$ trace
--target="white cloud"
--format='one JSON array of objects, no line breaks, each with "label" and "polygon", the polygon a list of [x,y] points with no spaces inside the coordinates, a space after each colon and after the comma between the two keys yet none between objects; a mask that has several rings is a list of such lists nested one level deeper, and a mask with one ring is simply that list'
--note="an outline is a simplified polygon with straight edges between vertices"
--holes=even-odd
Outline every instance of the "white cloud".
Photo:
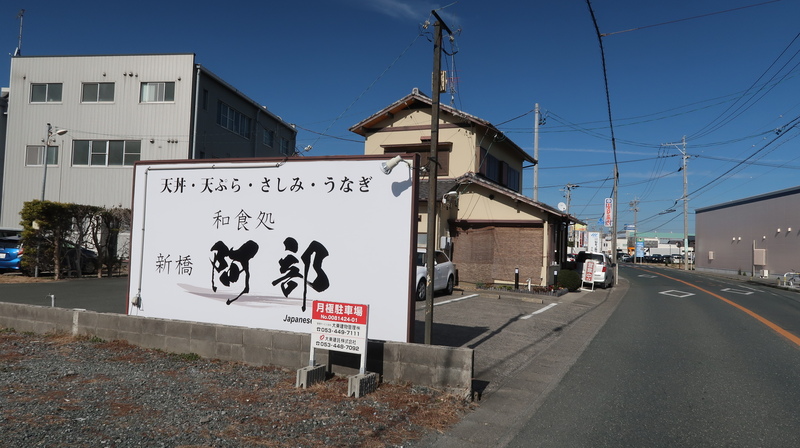
[{"label": "white cloud", "polygon": [[428,16],[432,8],[426,8],[425,3],[413,1],[389,0],[346,0],[347,2],[355,5],[360,8],[367,9],[398,19],[413,19],[420,22],[424,21]]}]

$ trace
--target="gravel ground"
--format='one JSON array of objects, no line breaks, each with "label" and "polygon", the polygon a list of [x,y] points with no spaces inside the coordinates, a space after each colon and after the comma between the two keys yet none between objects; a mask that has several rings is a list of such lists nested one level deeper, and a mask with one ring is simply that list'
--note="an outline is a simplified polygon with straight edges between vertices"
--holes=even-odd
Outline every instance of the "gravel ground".
[{"label": "gravel ground", "polygon": [[472,405],[455,396],[427,388],[381,384],[376,392],[360,398],[347,397],[347,380],[335,378],[307,389],[295,389],[295,371],[200,359],[195,355],[178,355],[143,349],[118,341],[111,342],[60,335],[38,335],[0,329],[0,445],[12,447],[378,447],[411,446],[424,435],[450,427],[471,410]]}]

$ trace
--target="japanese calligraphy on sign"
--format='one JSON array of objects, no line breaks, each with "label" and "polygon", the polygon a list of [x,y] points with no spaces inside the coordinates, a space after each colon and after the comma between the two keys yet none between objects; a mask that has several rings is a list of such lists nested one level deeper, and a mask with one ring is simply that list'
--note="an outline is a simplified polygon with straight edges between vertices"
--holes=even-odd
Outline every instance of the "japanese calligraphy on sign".
[{"label": "japanese calligraphy on sign", "polygon": [[396,169],[387,175],[379,167],[384,158],[366,156],[352,159],[303,157],[296,160],[138,162],[134,168],[133,226],[131,236],[131,283],[128,295],[142,297],[138,305],[129,305],[128,314],[311,333],[312,327],[312,303],[319,301],[359,303],[369,307],[377,339],[406,342],[409,337],[410,255],[416,243],[416,179],[413,170]]}]

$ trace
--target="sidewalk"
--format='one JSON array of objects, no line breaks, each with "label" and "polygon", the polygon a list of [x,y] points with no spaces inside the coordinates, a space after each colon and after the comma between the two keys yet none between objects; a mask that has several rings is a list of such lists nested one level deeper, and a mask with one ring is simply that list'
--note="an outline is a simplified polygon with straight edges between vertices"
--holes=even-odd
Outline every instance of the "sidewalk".
[{"label": "sidewalk", "polygon": [[[458,302],[451,295],[434,308],[433,344],[467,347],[475,349],[474,397],[478,408],[446,433],[431,435],[414,446],[468,448],[505,446],[517,433],[525,421],[538,407],[549,392],[574,363],[617,306],[627,289],[627,281],[620,279],[619,284],[609,290],[580,291],[553,298],[515,293],[495,293],[484,291],[464,291]],[[424,327],[424,302],[417,305],[417,338],[422,341],[420,327]]]}]

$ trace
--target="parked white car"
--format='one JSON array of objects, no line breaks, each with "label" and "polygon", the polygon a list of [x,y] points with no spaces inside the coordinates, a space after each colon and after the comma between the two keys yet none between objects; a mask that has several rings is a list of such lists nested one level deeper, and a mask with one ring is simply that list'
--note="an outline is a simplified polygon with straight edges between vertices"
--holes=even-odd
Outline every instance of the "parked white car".
[{"label": "parked white car", "polygon": [[[446,254],[440,251],[436,251],[434,259],[434,291],[439,291],[444,290],[448,295],[452,294],[455,283],[456,270],[455,266]],[[427,285],[426,251],[421,249],[417,251],[416,264],[416,298],[421,301],[426,299]]]},{"label": "parked white car", "polygon": [[592,275],[592,281],[603,288],[607,288],[614,285],[614,274],[613,265],[608,256],[604,253],[585,252],[581,251],[576,258],[577,270],[583,280],[585,275],[584,270],[586,260],[593,260],[595,266]]}]

